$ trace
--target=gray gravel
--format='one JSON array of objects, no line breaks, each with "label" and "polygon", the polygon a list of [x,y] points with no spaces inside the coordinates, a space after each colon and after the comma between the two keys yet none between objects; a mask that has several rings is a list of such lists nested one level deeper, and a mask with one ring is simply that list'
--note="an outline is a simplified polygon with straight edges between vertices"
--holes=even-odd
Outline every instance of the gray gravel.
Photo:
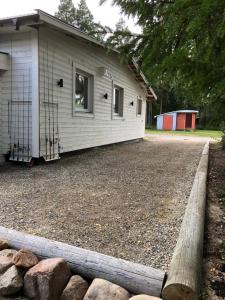
[{"label": "gray gravel", "polygon": [[132,144],[123,144],[90,150],[86,152],[63,157],[60,161],[46,164],[41,164],[30,169],[18,164],[9,163],[0,168],[0,224],[7,227],[61,241],[92,250],[141,263],[166,270],[172,255],[187,200],[203,145],[203,141],[181,140],[152,140],[148,138],[143,142]]}]

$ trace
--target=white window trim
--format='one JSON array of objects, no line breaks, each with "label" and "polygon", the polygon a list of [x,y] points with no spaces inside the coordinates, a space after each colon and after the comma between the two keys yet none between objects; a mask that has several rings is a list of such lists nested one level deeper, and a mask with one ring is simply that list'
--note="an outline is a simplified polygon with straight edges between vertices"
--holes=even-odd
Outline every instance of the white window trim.
[{"label": "white window trim", "polygon": [[[113,82],[112,83],[112,108],[111,106],[112,110],[112,119],[117,120],[125,120],[124,118],[124,104],[125,100],[124,102],[125,97],[124,93],[124,88],[118,84]],[[116,87],[122,90],[123,92],[123,97],[122,102],[123,100],[122,108],[122,112],[123,114],[121,115],[118,114],[120,113],[115,113],[114,110],[114,105],[115,87]]]},{"label": "white window trim", "polygon": [[[90,85],[94,84],[90,81],[92,81],[92,75],[87,73],[82,70],[81,70],[78,68],[75,69],[75,74],[74,81],[75,81],[74,85],[75,89],[75,94],[76,92],[76,74],[78,74],[87,78],[88,80],[88,105],[87,103],[88,108],[82,108],[76,107],[76,104],[74,104],[76,113],[77,112],[82,112],[89,113],[93,110],[91,109],[92,103],[90,102],[93,102],[92,95],[91,96],[92,90],[92,86]],[[75,98],[74,99],[75,101]]]},{"label": "white window trim", "polygon": [[[72,104],[73,116],[80,117],[94,118],[94,113],[95,95],[95,81],[96,73],[86,67],[79,64],[73,61],[73,91]],[[91,108],[87,109],[82,109],[76,108],[75,102],[76,88],[76,73],[80,73],[82,75],[83,73],[83,75],[91,77],[92,81],[92,86],[89,85],[88,98],[88,106],[91,105]],[[92,97],[91,95],[89,99],[89,94],[90,96],[92,92]]]}]

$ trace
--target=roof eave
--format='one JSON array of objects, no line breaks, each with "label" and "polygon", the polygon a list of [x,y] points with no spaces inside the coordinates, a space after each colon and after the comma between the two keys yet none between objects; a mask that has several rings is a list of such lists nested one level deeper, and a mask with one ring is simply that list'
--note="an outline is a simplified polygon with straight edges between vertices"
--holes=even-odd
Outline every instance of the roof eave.
[{"label": "roof eave", "polygon": [[[17,31],[21,25],[25,25],[30,26],[40,25],[45,23],[66,33],[73,35],[82,39],[88,41],[93,44],[105,49],[108,49],[104,44],[89,36],[73,26],[39,9],[35,9],[36,13],[34,14],[25,15],[13,17],[2,19],[0,19],[0,26],[11,25],[15,25]],[[147,100],[153,100],[153,99],[157,100],[157,96],[144,75],[140,70],[135,60],[132,60],[132,68],[129,64],[129,67],[135,75],[136,79],[139,83],[146,91],[146,96]],[[115,49],[109,49],[114,53],[119,54],[119,51]]]},{"label": "roof eave", "polygon": [[31,14],[27,15],[19,16],[8,18],[0,19],[0,28],[3,27],[11,26],[15,26],[15,30],[19,30],[21,25],[26,26],[30,26],[39,24],[39,15],[37,14]]},{"label": "roof eave", "polygon": [[[67,23],[41,10],[38,9],[36,10],[39,16],[40,20],[50,25],[51,25],[71,34],[73,34],[81,38],[89,41],[106,49],[106,46],[100,42],[86,34],[81,31],[77,28],[74,27],[74,26]],[[113,51],[118,53],[118,51],[115,51],[113,48]]]},{"label": "roof eave", "polygon": [[148,100],[157,100],[157,96],[154,91],[152,87],[150,85],[144,74],[139,69],[139,67],[135,59],[132,59],[130,63],[129,64],[129,68],[135,73],[136,79],[136,80],[140,82],[140,84],[144,86],[146,91],[147,92],[146,97]]}]

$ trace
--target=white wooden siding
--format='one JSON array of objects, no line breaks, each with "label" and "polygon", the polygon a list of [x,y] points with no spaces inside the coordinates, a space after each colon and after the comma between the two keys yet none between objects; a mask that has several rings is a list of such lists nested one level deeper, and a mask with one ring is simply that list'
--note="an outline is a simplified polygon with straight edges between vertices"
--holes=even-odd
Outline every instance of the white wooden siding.
[{"label": "white wooden siding", "polygon": [[0,34],[0,51],[5,52],[9,54],[9,70],[0,73],[0,120],[1,124],[0,129],[0,153],[7,153],[10,149],[10,142],[11,144],[11,151],[13,143],[18,144],[25,149],[20,151],[30,151],[27,148],[29,143],[31,146],[31,121],[32,117],[31,104],[32,78],[31,79],[32,69],[32,61],[31,32],[18,32],[11,34]]},{"label": "white wooden siding", "polygon": [[[145,108],[146,102],[144,98],[144,92],[136,81],[127,66],[121,64],[118,57],[114,54],[108,54],[98,46],[94,46],[87,42],[82,42],[55,31],[45,28],[39,30],[39,61],[40,83],[40,144],[41,156],[44,156],[46,151],[46,124],[49,120],[48,117],[52,111],[47,108],[53,105],[58,107],[58,117],[59,133],[61,152],[65,152],[107,144],[144,137],[145,115]],[[93,115],[73,114],[73,64],[90,72],[96,74],[94,78],[94,94]],[[112,118],[112,80],[100,76],[98,73],[98,67],[106,67],[112,75],[114,83],[124,88],[124,106],[122,118]],[[137,117],[136,110],[138,96],[143,98],[143,108],[141,117]],[[57,82],[61,77],[64,81],[64,88],[57,87]],[[106,92],[109,96],[107,100],[102,97]],[[135,102],[133,106],[129,105],[131,101]],[[52,126],[52,116],[50,122]]]}]

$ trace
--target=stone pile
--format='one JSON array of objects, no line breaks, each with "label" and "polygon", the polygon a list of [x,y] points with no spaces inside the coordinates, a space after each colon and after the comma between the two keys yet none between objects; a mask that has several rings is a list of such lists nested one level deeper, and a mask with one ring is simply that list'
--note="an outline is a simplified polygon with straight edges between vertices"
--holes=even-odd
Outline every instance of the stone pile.
[{"label": "stone pile", "polygon": [[53,258],[40,260],[30,251],[26,249],[22,249],[18,251],[11,249],[8,244],[4,239],[0,239],[0,299],[5,299],[4,296],[14,296],[18,293],[23,293],[28,299],[43,300],[156,300],[160,298],[144,295],[132,295],[125,289],[117,285],[103,279],[97,278],[90,282],[78,275],[72,274],[68,264],[63,258]]}]

